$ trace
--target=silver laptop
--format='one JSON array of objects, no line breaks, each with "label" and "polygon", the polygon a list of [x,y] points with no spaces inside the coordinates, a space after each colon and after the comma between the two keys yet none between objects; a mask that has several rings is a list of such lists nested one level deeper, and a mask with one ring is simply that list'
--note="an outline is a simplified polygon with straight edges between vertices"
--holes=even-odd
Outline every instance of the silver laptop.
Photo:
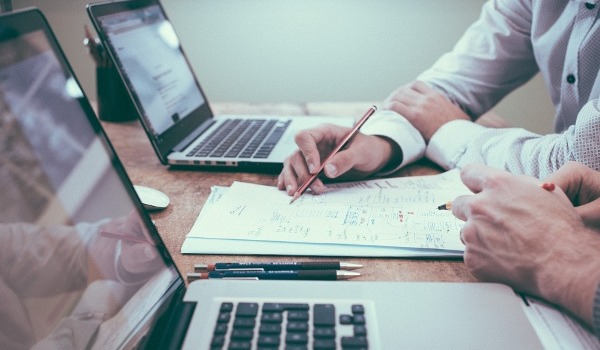
[{"label": "silver laptop", "polygon": [[342,349],[452,348],[469,349],[537,349],[540,344],[522,309],[521,300],[510,288],[497,284],[473,283],[433,283],[206,280],[193,282],[187,287],[136,194],[132,185],[41,12],[32,9],[0,16],[0,189],[1,193],[0,237],[0,348],[105,349],[136,348],[183,349]]},{"label": "silver laptop", "polygon": [[[343,118],[296,116],[218,116],[214,115],[185,55],[174,29],[159,1],[120,1],[88,5],[88,11],[93,23],[121,76],[139,113],[142,124],[158,156],[162,163],[179,166],[228,167],[237,167],[241,170],[277,172],[282,168],[283,160],[297,148],[292,137],[299,131],[326,122],[349,126],[353,124],[353,116]],[[208,55],[212,50],[206,49]]]}]

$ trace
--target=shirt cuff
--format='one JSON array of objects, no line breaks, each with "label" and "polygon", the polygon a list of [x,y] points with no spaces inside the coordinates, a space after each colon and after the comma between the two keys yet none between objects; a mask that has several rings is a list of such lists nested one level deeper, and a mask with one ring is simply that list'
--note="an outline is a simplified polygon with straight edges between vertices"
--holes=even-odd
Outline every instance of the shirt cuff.
[{"label": "shirt cuff", "polygon": [[425,156],[443,168],[447,170],[455,168],[460,158],[465,152],[469,142],[486,129],[486,128],[471,121],[463,120],[454,120],[441,126],[431,138],[425,152]]},{"label": "shirt cuff", "polygon": [[402,152],[402,163],[393,169],[388,169],[384,172],[380,172],[379,175],[384,175],[392,173],[404,166],[423,157],[426,145],[424,140],[420,133],[409,121],[399,114],[390,110],[383,110],[375,113],[364,125],[361,129],[362,134],[381,136],[388,138],[399,146]]}]

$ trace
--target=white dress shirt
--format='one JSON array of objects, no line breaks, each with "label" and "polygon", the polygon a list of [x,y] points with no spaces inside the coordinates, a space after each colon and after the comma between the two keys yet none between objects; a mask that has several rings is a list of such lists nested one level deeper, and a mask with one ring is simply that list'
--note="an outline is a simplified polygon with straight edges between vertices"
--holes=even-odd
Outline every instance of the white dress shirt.
[{"label": "white dress shirt", "polygon": [[479,19],[469,27],[452,51],[442,56],[432,67],[417,78],[444,94],[475,120],[493,107],[509,93],[526,82],[539,72],[542,76],[556,110],[554,125],[556,134],[540,135],[518,128],[497,129],[484,127],[464,120],[452,121],[442,126],[426,145],[417,129],[401,116],[391,111],[382,111],[373,116],[362,129],[363,133],[386,136],[397,142],[403,152],[402,167],[424,155],[446,169],[460,167],[473,162],[483,163],[517,173],[523,173],[542,178],[555,171],[568,160],[575,160],[600,171],[600,19],[600,0],[491,0],[484,5]]}]

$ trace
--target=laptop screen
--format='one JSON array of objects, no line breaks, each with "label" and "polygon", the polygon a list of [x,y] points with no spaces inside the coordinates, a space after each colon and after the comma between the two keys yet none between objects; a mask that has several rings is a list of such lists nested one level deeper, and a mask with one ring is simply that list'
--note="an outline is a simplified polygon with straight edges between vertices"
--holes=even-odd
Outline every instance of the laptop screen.
[{"label": "laptop screen", "polygon": [[99,124],[40,12],[30,10],[0,17],[0,186],[1,198],[0,225],[0,349],[27,349],[34,347],[69,349],[91,348],[108,349],[120,348],[132,341],[148,321],[167,291],[182,281],[135,193],[112,149],[101,132]]},{"label": "laptop screen", "polygon": [[202,105],[205,101],[194,81],[193,74],[179,48],[179,42],[171,23],[167,21],[158,5],[153,5],[148,7],[100,17],[99,22],[115,51],[119,53],[119,61],[139,100],[143,116],[155,135],[159,135],[171,127],[178,121]]},{"label": "laptop screen", "polygon": [[144,125],[156,147],[163,150],[159,153],[169,152],[193,130],[210,117],[210,112],[205,98],[181,47],[178,37],[160,4],[155,1],[148,0],[135,2],[118,2],[90,5],[90,10],[93,14],[92,18],[104,42],[108,47],[142,119]]}]

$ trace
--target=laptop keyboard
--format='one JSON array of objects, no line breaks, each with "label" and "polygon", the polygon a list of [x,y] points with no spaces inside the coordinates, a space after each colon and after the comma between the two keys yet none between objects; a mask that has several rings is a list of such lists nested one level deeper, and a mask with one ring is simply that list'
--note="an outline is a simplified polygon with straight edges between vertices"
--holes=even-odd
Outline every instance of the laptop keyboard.
[{"label": "laptop keyboard", "polygon": [[216,322],[211,343],[211,349],[284,349],[288,350],[305,349],[368,349],[365,309],[364,304],[353,304],[348,307],[348,312],[336,312],[336,305],[330,304],[285,303],[223,302],[220,306],[220,310]]},{"label": "laptop keyboard", "polygon": [[289,125],[291,120],[283,122],[279,120],[254,120],[228,119],[212,132],[209,136],[190,151],[187,155],[191,156],[215,158],[267,158]]}]

